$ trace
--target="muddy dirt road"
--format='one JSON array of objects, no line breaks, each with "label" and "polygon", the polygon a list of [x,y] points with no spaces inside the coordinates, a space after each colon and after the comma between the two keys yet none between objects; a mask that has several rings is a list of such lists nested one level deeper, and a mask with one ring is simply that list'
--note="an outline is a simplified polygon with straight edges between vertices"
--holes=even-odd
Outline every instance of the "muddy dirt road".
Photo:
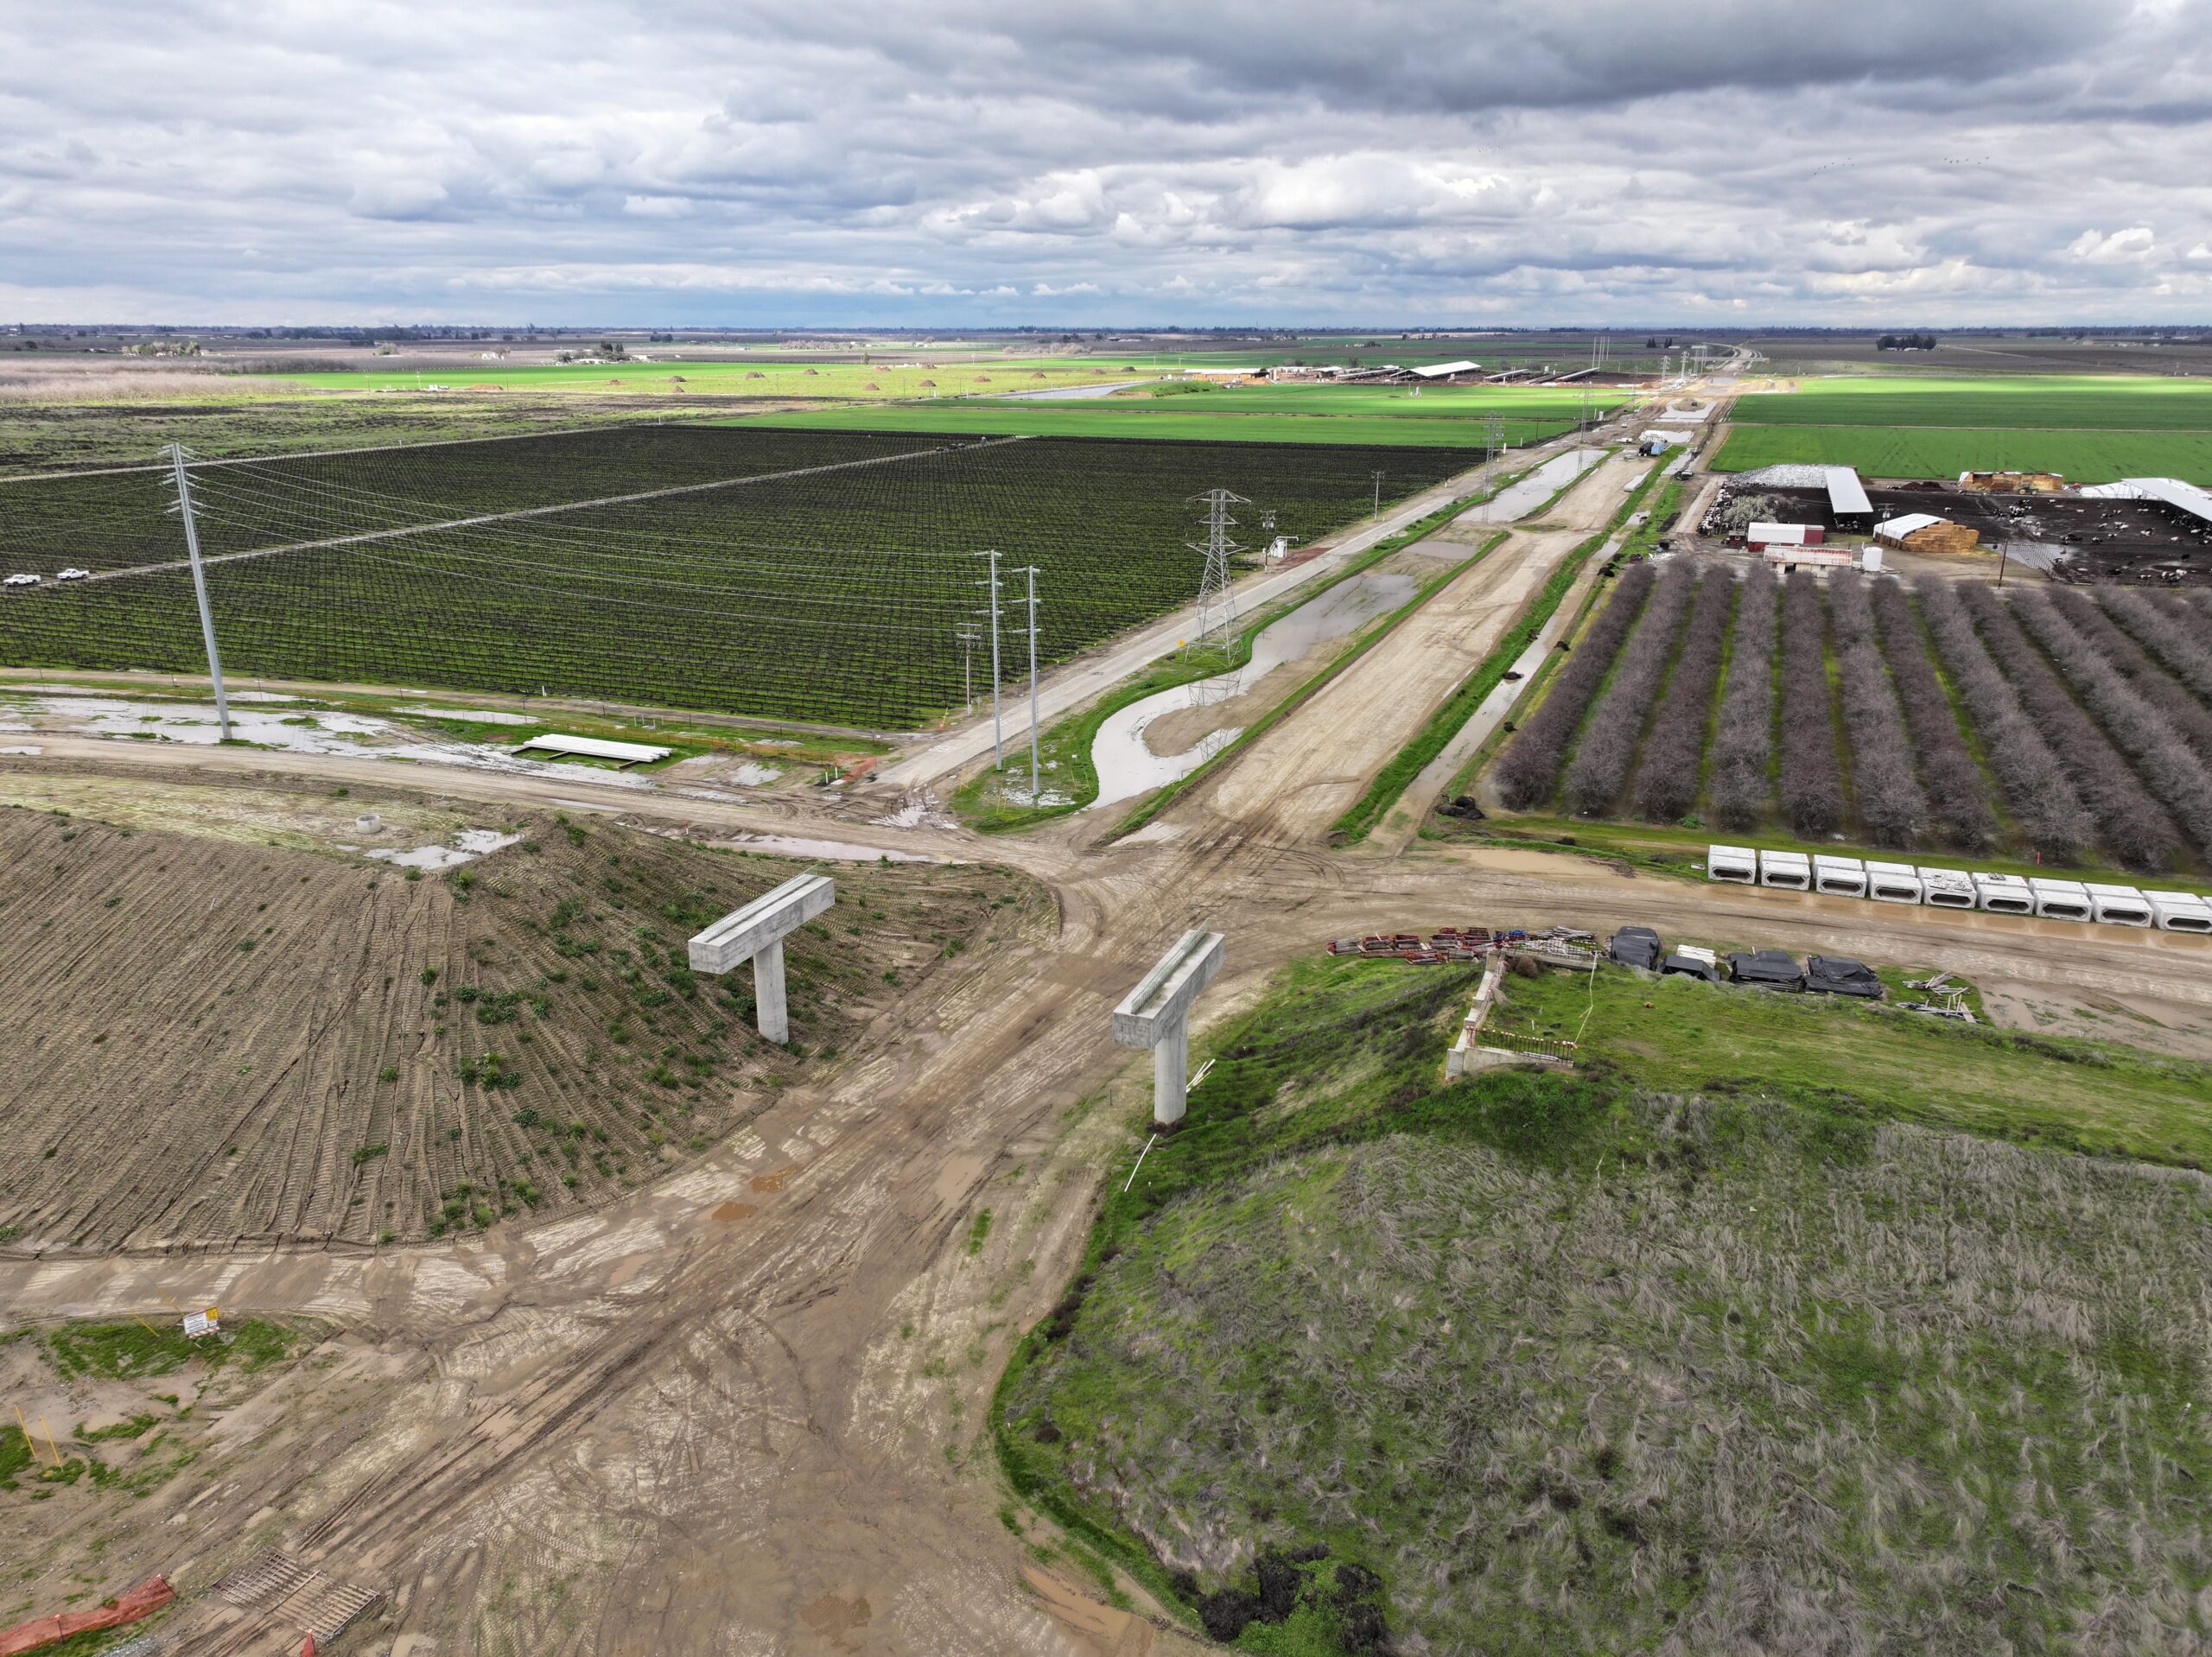
[{"label": "muddy dirt road", "polygon": [[[307,1599],[238,1604],[201,1590],[266,1546],[390,1598],[339,1649],[412,1657],[819,1654],[1133,1654],[1188,1650],[1179,1635],[1105,1604],[1062,1564],[1040,1565],[1003,1521],[982,1418],[1011,1341],[1049,1308],[1072,1265],[1097,1181],[1128,1170],[1143,1060],[1109,1044],[1107,1012],[1177,932],[1202,923],[1229,935],[1229,969],[1200,1004],[1204,1021],[1238,1006],[1283,959],[1334,934],[1464,919],[1605,927],[1631,919],[1679,932],[1943,964],[2012,983],[2212,1007],[2212,943],[1623,877],[1589,860],[1412,845],[1397,855],[1327,851],[1324,829],[1560,551],[1618,506],[1623,468],[1604,467],[1558,510],[1569,529],[1521,535],[1471,572],[1427,625],[1408,625],[1133,843],[1090,848],[1072,822],[1017,840],[871,822],[897,796],[804,812],[651,797],[490,774],[435,779],[442,792],[588,805],[726,828],[767,827],[1012,864],[1050,885],[1058,904],[884,1013],[836,1069],[784,1096],[694,1168],[561,1224],[409,1249],[0,1260],[0,1306],[33,1317],[124,1311],[176,1299],[328,1320],[326,1382],[188,1492],[156,1496],[96,1560],[61,1545],[27,1590],[57,1597],[78,1570],[107,1590],[161,1568],[193,1597],[166,1628],[180,1652],[296,1652]],[[249,768],[404,786],[377,762],[86,743],[105,764]],[[76,747],[58,743],[22,767],[78,764]]]}]

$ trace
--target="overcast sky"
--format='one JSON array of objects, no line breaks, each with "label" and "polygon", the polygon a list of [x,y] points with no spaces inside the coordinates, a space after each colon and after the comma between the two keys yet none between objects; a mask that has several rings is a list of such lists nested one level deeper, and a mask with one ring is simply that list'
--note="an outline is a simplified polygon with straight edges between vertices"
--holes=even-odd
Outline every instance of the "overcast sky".
[{"label": "overcast sky", "polygon": [[2212,0],[0,0],[0,320],[215,322],[456,321],[699,325],[1116,323],[1878,323],[2212,320]]}]

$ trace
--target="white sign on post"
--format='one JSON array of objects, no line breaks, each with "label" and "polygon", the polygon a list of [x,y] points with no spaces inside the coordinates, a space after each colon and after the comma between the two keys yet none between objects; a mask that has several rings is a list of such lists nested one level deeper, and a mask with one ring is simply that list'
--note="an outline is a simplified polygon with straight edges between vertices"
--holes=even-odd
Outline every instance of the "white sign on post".
[{"label": "white sign on post", "polygon": [[218,1308],[211,1306],[206,1311],[188,1313],[183,1317],[183,1330],[188,1338],[196,1339],[219,1332]]}]

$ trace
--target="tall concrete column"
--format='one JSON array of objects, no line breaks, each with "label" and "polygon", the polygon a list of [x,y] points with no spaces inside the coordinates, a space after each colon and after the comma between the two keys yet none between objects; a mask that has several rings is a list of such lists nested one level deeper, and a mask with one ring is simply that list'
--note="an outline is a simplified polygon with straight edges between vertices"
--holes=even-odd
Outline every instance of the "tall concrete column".
[{"label": "tall concrete column", "polygon": [[788,1015],[783,946],[780,937],[766,944],[753,955],[752,963],[755,987],[756,1025],[763,1038],[778,1045],[788,1041]]},{"label": "tall concrete column", "polygon": [[1224,958],[1224,941],[1221,935],[1194,930],[1185,934],[1113,1012],[1114,1039],[1125,1045],[1151,1047],[1154,1055],[1154,1124],[1161,1129],[1173,1129],[1185,1118],[1187,1100],[1188,1010],[1198,992],[1218,972]]},{"label": "tall concrete column", "polygon": [[689,941],[688,957],[693,971],[713,975],[726,974],[748,960],[753,966],[757,1026],[763,1038],[780,1045],[789,1039],[788,1012],[782,938],[834,904],[834,885],[827,876],[809,873],[794,878],[705,929]]},{"label": "tall concrete column", "polygon": [[1154,1122],[1165,1126],[1175,1126],[1185,1117],[1187,1103],[1188,1020],[1186,1013],[1163,1030],[1153,1050],[1154,1060]]}]

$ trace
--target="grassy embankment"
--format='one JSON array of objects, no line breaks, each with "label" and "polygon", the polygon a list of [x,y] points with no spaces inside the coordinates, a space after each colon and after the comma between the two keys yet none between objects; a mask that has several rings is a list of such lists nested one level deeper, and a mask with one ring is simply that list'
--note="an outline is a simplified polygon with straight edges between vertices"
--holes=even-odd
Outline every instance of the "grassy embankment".
[{"label": "grassy embankment", "polygon": [[2212,481],[2212,385],[2202,381],[2111,376],[2039,376],[1988,379],[1866,378],[1808,381],[1795,394],[1751,395],[1734,403],[1730,438],[1711,464],[1718,471],[1744,471],[1778,463],[1847,464],[1872,477],[1951,477],[1966,469],[2053,470],[2076,482],[2105,481],[2125,476],[2169,475],[2202,484]]},{"label": "grassy embankment", "polygon": [[1017,1351],[995,1400],[998,1449],[1016,1492],[1243,1650],[1309,1653],[1381,1650],[1375,1611],[1431,1648],[1516,1653],[1679,1648],[2138,1649],[2201,1633],[2193,1597],[2207,1574],[2195,1493],[2212,1474],[2202,1413],[2212,1193],[2200,1178],[2125,1161],[2212,1156],[2200,1108],[2212,1070],[2107,1044],[2012,1035],[1880,1009],[1605,971],[1510,981],[1511,1018],[1583,1034],[1584,1072],[1440,1083],[1440,1058],[1471,974],[1323,959],[1294,963],[1260,1005],[1202,1044],[1216,1059],[1182,1132],[1153,1151],[1128,1192],[1116,1166],[1074,1288]]}]

